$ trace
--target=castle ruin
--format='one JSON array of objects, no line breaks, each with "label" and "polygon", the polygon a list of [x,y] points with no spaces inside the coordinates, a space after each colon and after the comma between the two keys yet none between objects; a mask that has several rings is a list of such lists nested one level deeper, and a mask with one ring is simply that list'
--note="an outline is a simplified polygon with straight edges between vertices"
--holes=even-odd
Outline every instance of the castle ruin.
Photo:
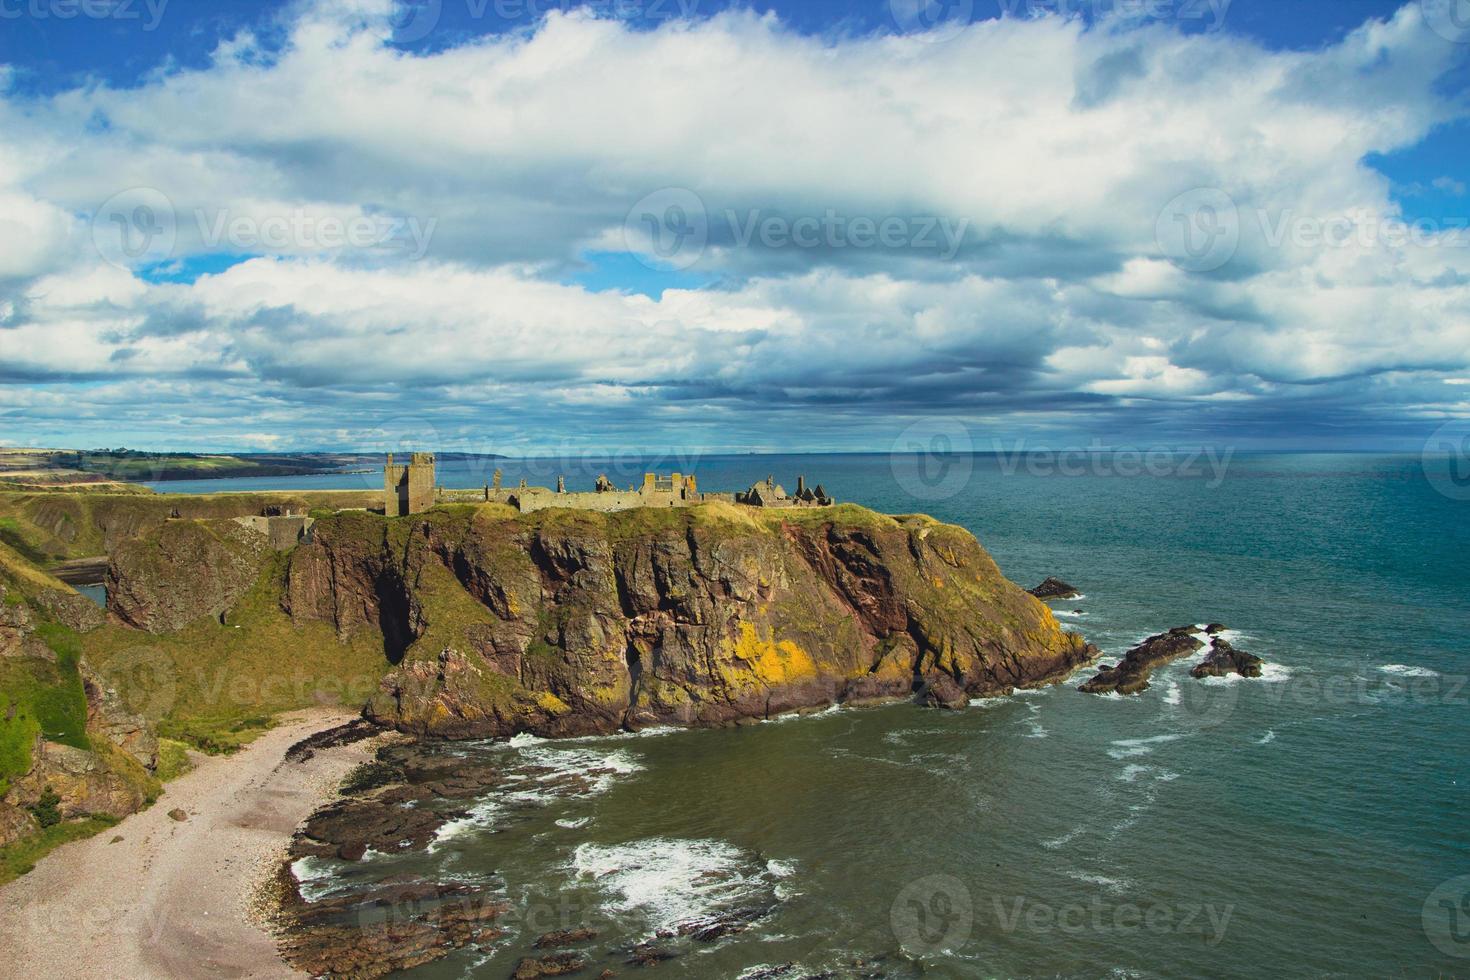
[{"label": "castle ruin", "polygon": [[407,465],[395,465],[393,453],[388,453],[384,474],[384,514],[391,517],[417,514],[427,510],[436,503],[436,485],[435,458],[433,454],[414,452]]},{"label": "castle ruin", "polygon": [[605,475],[599,475],[591,492],[568,492],[565,477],[557,478],[555,489],[529,485],[523,478],[515,488],[502,488],[502,473],[496,469],[492,482],[473,490],[446,490],[435,486],[434,455],[426,453],[414,453],[408,466],[397,466],[389,453],[385,473],[385,515],[400,516],[421,513],[437,503],[504,503],[524,513],[553,508],[585,510],[604,513],[646,507],[688,507],[715,501],[765,508],[809,507],[831,506],[834,502],[820,485],[808,489],[804,477],[798,477],[796,494],[791,495],[771,477],[743,492],[701,492],[695,475],[676,472],[667,476],[645,472],[642,483],[622,490]]}]

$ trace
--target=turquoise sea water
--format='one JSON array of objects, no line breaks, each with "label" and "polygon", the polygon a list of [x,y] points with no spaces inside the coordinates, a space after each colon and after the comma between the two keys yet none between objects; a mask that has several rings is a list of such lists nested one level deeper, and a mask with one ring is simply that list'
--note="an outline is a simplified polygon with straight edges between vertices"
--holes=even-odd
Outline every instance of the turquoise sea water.
[{"label": "turquoise sea water", "polygon": [[[944,714],[906,706],[834,712],[731,730],[452,746],[445,751],[489,754],[524,773],[515,793],[489,797],[427,853],[301,868],[310,890],[407,872],[476,883],[513,904],[503,942],[411,971],[418,977],[506,976],[540,931],[586,925],[600,930],[588,976],[608,967],[629,975],[622,946],[724,909],[763,909],[752,928],[711,942],[669,941],[678,957],[651,969],[656,977],[724,977],[795,962],[792,977],[829,971],[836,976],[1470,976],[1470,877],[1470,791],[1470,504],[1438,490],[1449,471],[1428,478],[1418,456],[1235,454],[1221,472],[1208,460],[1155,460],[1154,475],[1136,475],[1135,461],[1098,456],[1060,473],[1048,458],[838,456],[701,458],[660,464],[697,473],[704,488],[741,487],[773,473],[790,488],[800,472],[838,497],[890,512],[922,511],[972,529],[1010,578],[1028,586],[1053,573],[1082,588],[1085,598],[1053,603],[1063,620],[1115,656],[1147,634],[1185,623],[1224,622],[1233,643],[1271,664],[1262,680],[1202,683],[1187,677],[1188,661],[1160,670],[1150,691],[1129,699],[1081,695],[1073,683]],[[563,467],[573,489],[589,486],[598,462],[582,471],[567,464],[532,463],[532,482],[550,483]],[[305,484],[299,480],[194,483],[196,491]],[[489,474],[468,468],[441,472],[445,485],[478,486]],[[339,476],[309,482],[363,487],[373,477]],[[615,479],[632,483],[642,461],[628,461]],[[507,484],[519,479],[524,464],[502,462]]]}]

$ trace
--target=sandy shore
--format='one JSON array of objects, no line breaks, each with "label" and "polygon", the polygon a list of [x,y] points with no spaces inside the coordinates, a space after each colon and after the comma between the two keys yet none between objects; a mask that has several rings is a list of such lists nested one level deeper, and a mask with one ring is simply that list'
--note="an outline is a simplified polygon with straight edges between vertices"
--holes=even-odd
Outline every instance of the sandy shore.
[{"label": "sandy shore", "polygon": [[[328,799],[348,769],[370,756],[372,742],[322,750],[305,763],[284,763],[284,753],[296,741],[354,717],[339,710],[315,710],[284,715],[281,724],[233,756],[204,758],[195,770],[169,784],[157,804],[93,838],[64,846],[48,856],[29,874],[0,889],[0,977],[36,978],[131,977],[279,977],[296,975],[278,956],[271,936],[248,915],[255,889],[280,857],[297,824]],[[167,815],[177,807],[190,815],[180,823]]]}]

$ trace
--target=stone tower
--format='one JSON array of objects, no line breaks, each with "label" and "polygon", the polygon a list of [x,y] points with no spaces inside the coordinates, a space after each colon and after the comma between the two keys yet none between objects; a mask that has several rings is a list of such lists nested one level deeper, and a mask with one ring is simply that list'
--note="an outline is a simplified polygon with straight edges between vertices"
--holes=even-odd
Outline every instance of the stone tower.
[{"label": "stone tower", "polygon": [[411,453],[410,461],[407,466],[395,465],[393,453],[388,453],[384,474],[384,511],[387,516],[402,516],[420,513],[429,509],[435,503],[435,458],[432,453]]}]

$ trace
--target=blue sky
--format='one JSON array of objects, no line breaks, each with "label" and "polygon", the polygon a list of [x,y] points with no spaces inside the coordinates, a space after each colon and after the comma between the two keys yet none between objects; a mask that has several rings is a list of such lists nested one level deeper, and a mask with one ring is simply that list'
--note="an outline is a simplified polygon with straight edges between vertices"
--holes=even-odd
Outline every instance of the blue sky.
[{"label": "blue sky", "polygon": [[532,0],[303,0],[290,4],[173,0],[0,0],[0,431],[0,443],[194,449],[370,448],[398,441],[507,452],[613,449],[886,449],[910,430],[951,426],[1033,443],[1416,449],[1435,427],[1470,415],[1470,1],[984,0],[716,4],[703,0],[613,0],[588,6]]}]

